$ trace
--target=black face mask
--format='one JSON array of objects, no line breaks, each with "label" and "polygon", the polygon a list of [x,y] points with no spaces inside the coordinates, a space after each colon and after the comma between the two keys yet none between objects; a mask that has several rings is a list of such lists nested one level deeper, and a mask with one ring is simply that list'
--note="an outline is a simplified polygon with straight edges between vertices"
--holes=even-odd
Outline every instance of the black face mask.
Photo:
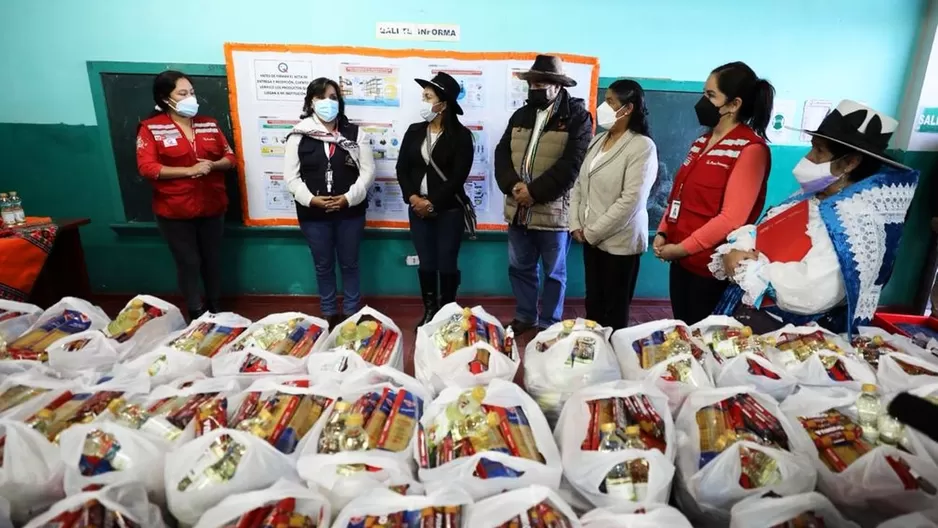
[{"label": "black face mask", "polygon": [[695,111],[700,125],[705,127],[712,128],[718,124],[722,116],[719,110],[722,107],[718,107],[705,96],[702,96],[700,100],[695,104]]},{"label": "black face mask", "polygon": [[539,108],[545,108],[549,103],[547,96],[547,89],[529,89],[527,102],[532,105]]}]

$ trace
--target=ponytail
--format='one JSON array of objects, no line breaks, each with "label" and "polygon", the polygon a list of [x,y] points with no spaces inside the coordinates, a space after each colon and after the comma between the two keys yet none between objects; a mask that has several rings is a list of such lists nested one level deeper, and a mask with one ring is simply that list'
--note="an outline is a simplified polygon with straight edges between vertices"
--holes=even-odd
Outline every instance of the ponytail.
[{"label": "ponytail", "polygon": [[769,81],[759,78],[751,68],[743,62],[733,62],[721,66],[713,70],[712,74],[716,76],[717,85],[720,91],[724,93],[729,101],[738,97],[743,102],[737,115],[737,121],[745,124],[754,130],[760,137],[767,139],[766,130],[769,124],[774,103],[775,89]]}]

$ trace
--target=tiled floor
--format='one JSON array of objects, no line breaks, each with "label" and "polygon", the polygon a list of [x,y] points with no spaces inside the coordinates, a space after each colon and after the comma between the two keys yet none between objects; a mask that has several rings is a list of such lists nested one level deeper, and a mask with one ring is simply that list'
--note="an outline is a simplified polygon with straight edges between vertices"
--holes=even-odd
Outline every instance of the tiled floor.
[{"label": "tiled floor", "polygon": [[[272,313],[288,311],[299,311],[313,315],[319,315],[318,301],[315,297],[299,296],[241,296],[224,300],[224,309],[238,313],[252,320],[256,320]],[[418,299],[405,297],[381,297],[368,300],[371,307],[389,316],[404,331],[405,371],[413,376],[414,330],[423,313],[423,308]],[[631,325],[672,317],[670,307],[666,301],[636,299],[631,306]],[[481,305],[505,324],[512,319],[514,311],[513,300],[505,298],[468,298],[460,301],[467,305]],[[101,295],[95,300],[111,317],[115,316],[131,297],[130,295]],[[582,299],[573,299],[566,302],[565,319],[586,316]],[[522,351],[532,337],[533,333],[518,337],[519,347]],[[181,298],[173,296],[162,296],[165,300],[181,305]],[[524,374],[519,370],[516,380],[520,384]]]}]

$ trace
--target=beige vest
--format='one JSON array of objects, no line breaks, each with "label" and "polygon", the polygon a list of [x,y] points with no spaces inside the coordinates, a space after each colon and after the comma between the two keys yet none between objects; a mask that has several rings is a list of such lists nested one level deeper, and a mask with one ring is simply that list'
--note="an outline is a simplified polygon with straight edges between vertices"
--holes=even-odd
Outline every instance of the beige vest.
[{"label": "beige vest", "polygon": [[[552,202],[535,204],[532,209],[531,220],[527,227],[534,230],[562,231],[568,228],[570,202],[570,190]],[[532,180],[539,177],[556,163],[563,154],[569,135],[567,131],[546,131],[541,136],[531,168],[531,174]],[[533,130],[524,128],[516,127],[511,130],[511,157],[514,169],[520,176],[523,157],[526,152]],[[518,208],[518,204],[511,195],[506,195],[504,211],[506,222],[512,223]]]}]

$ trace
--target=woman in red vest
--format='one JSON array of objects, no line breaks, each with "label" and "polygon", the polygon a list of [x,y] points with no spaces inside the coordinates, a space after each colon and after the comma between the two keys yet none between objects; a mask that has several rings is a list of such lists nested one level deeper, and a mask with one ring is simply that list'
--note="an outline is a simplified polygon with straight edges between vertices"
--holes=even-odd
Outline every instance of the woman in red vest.
[{"label": "woman in red vest", "polygon": [[670,296],[674,318],[693,324],[710,315],[719,302],[728,282],[715,279],[708,268],[710,257],[716,247],[725,241],[728,234],[742,225],[753,223],[761,213],[764,204],[771,163],[770,153],[766,140],[766,131],[772,110],[775,90],[769,82],[759,78],[749,66],[741,62],[734,62],[716,68],[706,80],[703,96],[694,107],[700,124],[711,129],[693,143],[688,155],[676,175],[665,214],[660,223],[653,245],[655,256],[670,263]]},{"label": "woman in red vest", "polygon": [[[153,208],[159,229],[166,240],[176,263],[179,287],[183,294],[191,317],[196,318],[206,311],[219,312],[218,302],[221,293],[220,260],[221,243],[224,227],[224,216],[228,203],[225,185],[225,173],[235,165],[235,157],[216,120],[210,117],[197,116],[198,106],[194,87],[184,73],[169,70],[161,73],[154,79],[153,94],[156,110],[149,118],[141,122],[138,132],[136,148],[138,172],[152,183],[153,190]],[[205,285],[207,303],[203,305],[199,282],[200,276]]]}]

